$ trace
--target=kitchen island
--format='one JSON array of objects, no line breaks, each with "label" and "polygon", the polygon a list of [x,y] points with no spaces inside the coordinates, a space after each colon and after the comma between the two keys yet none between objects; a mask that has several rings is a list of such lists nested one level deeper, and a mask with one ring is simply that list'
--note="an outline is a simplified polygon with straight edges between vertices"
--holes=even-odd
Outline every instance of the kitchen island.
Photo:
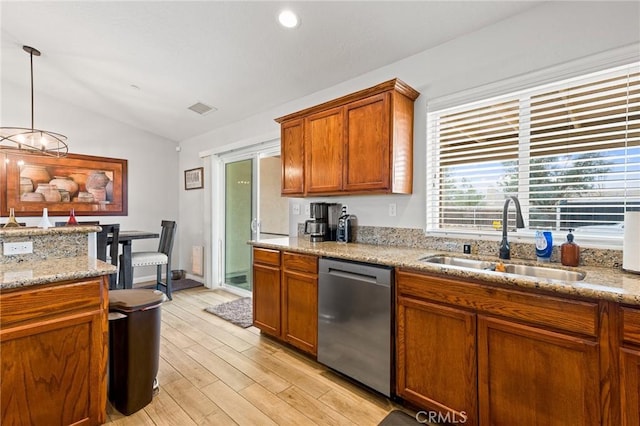
[{"label": "kitchen island", "polygon": [[[322,256],[391,266],[395,267],[394,345],[395,394],[411,406],[427,412],[436,412],[453,423],[478,424],[557,424],[640,425],[640,405],[637,392],[640,379],[640,276],[614,268],[587,266],[568,268],[555,264],[545,266],[586,274],[583,280],[567,281],[429,263],[421,259],[436,255],[473,259],[478,257],[439,250],[358,244],[314,243],[296,237],[251,242],[255,249],[272,253],[271,258],[295,254],[314,257]],[[254,276],[254,290],[261,287],[261,278],[268,277],[271,288],[278,288],[277,263],[273,261],[271,275]],[[511,260],[512,264],[536,265],[536,262]],[[283,307],[281,323],[288,321]],[[282,294],[287,293],[283,279]]]},{"label": "kitchen island", "polygon": [[0,424],[79,424],[96,425],[106,422],[108,335],[108,281],[105,275],[115,272],[116,267],[89,256],[89,235],[101,229],[95,226],[77,226],[50,229],[28,228],[0,229],[0,241],[3,247],[8,242],[29,243],[32,253],[9,255],[0,254],[0,360],[2,372],[0,398]]}]

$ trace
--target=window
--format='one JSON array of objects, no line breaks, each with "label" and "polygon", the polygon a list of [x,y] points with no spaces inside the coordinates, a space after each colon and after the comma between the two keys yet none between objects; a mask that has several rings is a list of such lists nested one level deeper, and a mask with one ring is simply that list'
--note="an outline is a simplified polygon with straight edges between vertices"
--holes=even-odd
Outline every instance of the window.
[{"label": "window", "polygon": [[621,236],[625,209],[640,207],[640,63],[630,65],[467,105],[428,113],[427,160],[427,230],[483,232],[501,228],[502,211],[506,195],[515,195],[519,199],[527,227],[531,229],[564,230],[573,228],[590,235],[608,233]]}]

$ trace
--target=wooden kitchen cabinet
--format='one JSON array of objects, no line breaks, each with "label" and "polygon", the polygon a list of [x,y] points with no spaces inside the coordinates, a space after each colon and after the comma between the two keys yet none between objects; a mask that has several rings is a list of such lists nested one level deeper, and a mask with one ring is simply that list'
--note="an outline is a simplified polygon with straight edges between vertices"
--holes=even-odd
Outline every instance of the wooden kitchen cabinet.
[{"label": "wooden kitchen cabinet", "polygon": [[283,195],[292,196],[302,196],[304,193],[304,144],[303,119],[295,119],[282,124],[281,129],[281,161],[282,165],[281,186],[281,191]]},{"label": "wooden kitchen cabinet", "polygon": [[627,307],[621,307],[620,310],[622,343],[620,349],[620,379],[622,418],[622,424],[625,426],[640,425],[640,388],[640,309]]},{"label": "wooden kitchen cabinet", "polygon": [[[419,93],[398,79],[394,79],[364,90],[276,119],[281,125],[281,144],[283,163],[282,195],[306,196],[352,194],[391,193],[412,194],[413,172],[413,104]],[[291,190],[291,184],[298,175],[299,164],[289,160],[302,151],[304,155],[304,181],[302,194]],[[302,118],[303,122],[302,130],[298,127]],[[300,129],[304,136],[300,138]]]},{"label": "wooden kitchen cabinet", "polygon": [[610,378],[606,377],[609,371],[616,371],[607,362],[608,345],[601,346],[599,336],[603,323],[598,303],[554,297],[549,295],[499,288],[477,282],[459,281],[414,271],[400,270],[396,272],[397,310],[396,334],[397,368],[397,392],[399,396],[423,408],[447,413],[451,416],[466,415],[466,424],[568,425],[601,424],[604,415],[615,409],[601,395],[601,387],[611,387]]},{"label": "wooden kitchen cabinet", "polygon": [[421,407],[427,407],[452,415],[451,420],[456,419],[472,425],[477,424],[476,341],[476,315],[469,311],[432,303],[404,294],[397,299],[397,330],[396,337],[397,359],[397,395]]},{"label": "wooden kitchen cabinet", "polygon": [[313,114],[305,118],[305,194],[315,194],[338,193],[342,188],[343,174],[342,170],[343,164],[343,140],[344,112],[343,108],[339,107]]},{"label": "wooden kitchen cabinet", "polygon": [[276,337],[280,337],[282,331],[281,324],[281,308],[280,251],[261,248],[253,248],[253,324],[262,331]]},{"label": "wooden kitchen cabinet", "polygon": [[283,339],[290,344],[312,355],[317,355],[318,303],[318,256],[284,252],[282,259],[283,266],[282,271],[282,305]]},{"label": "wooden kitchen cabinet", "polygon": [[97,425],[106,422],[108,339],[108,281],[104,276],[74,281],[68,281],[46,285],[36,285],[13,290],[3,290],[0,294],[0,359],[2,375],[0,398],[0,423],[4,425],[24,424]]},{"label": "wooden kitchen cabinet", "polygon": [[478,320],[478,358],[480,409],[481,424],[554,425],[600,425],[599,399],[600,391],[599,382],[598,347],[594,340],[559,333],[491,317],[480,316]]},{"label": "wooden kitchen cabinet", "polygon": [[315,356],[317,352],[317,316],[318,302],[317,298],[318,266],[318,260],[317,256],[260,248],[253,248],[253,256],[253,295],[254,325],[264,332],[292,345],[305,352]]}]

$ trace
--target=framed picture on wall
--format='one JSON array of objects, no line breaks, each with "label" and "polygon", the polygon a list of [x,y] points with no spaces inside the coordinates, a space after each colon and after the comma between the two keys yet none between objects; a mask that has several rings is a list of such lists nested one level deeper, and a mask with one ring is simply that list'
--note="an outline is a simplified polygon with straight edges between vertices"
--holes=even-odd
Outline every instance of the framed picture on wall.
[{"label": "framed picture on wall", "polygon": [[202,167],[186,170],[185,170],[184,174],[185,180],[185,190],[198,189],[203,188],[204,184],[203,176],[204,172]]},{"label": "framed picture on wall", "polygon": [[77,216],[106,215],[126,216],[128,212],[127,193],[127,160],[121,159],[73,154],[61,158],[15,153],[0,153],[0,212],[7,215],[11,207],[20,216],[39,216],[46,207],[50,216],[66,216],[73,208]]}]

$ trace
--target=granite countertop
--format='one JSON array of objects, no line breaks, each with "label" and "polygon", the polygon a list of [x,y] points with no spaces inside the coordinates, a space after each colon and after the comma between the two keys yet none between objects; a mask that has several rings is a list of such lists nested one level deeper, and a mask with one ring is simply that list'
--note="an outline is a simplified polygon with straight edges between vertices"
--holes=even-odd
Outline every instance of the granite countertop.
[{"label": "granite countertop", "polygon": [[85,234],[95,232],[99,232],[101,229],[99,225],[76,225],[74,226],[63,226],[46,228],[34,227],[22,227],[0,228],[0,237],[20,237],[31,236],[54,235],[72,234],[81,233]]},{"label": "granite countertop", "polygon": [[[302,238],[279,238],[248,242],[254,246],[317,255],[418,270],[426,272],[446,275],[453,278],[474,279],[507,287],[538,289],[559,294],[606,300],[640,306],[640,275],[613,268],[585,267],[569,268],[556,263],[544,264],[513,259],[504,262],[557,268],[585,272],[585,280],[573,282],[517,275],[498,272],[467,269],[423,262],[419,259],[438,254],[444,254],[458,257],[481,258],[476,256],[429,249],[422,249],[353,243],[348,244],[332,242],[312,243]],[[493,258],[480,257],[484,260],[499,261],[497,257]]]},{"label": "granite countertop", "polygon": [[75,257],[62,258],[6,264],[0,264],[0,291],[5,290],[58,281],[70,280],[94,277],[105,275],[116,272],[117,268],[113,265],[88,256],[79,256]]}]

